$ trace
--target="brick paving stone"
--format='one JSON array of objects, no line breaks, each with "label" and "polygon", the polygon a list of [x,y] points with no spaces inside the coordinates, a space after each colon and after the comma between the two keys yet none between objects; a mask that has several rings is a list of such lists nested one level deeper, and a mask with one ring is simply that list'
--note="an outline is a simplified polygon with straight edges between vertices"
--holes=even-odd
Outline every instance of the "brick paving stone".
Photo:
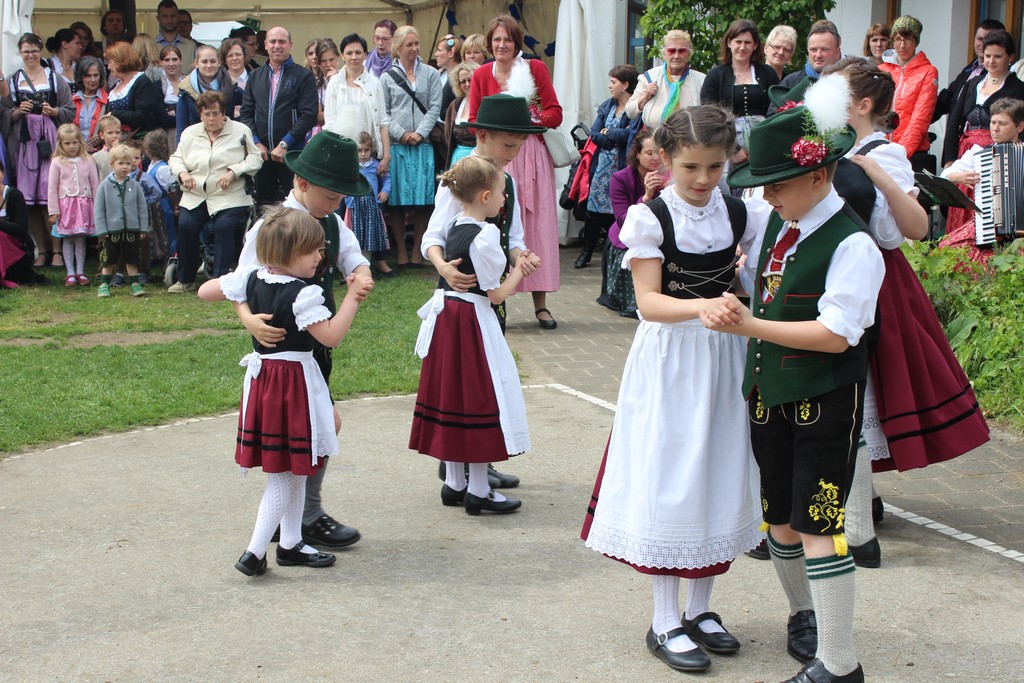
[{"label": "brick paving stone", "polygon": [[[509,300],[508,342],[518,356],[525,383],[560,383],[614,404],[623,367],[638,322],[621,316],[595,303],[602,282],[598,258],[586,269],[576,270],[572,267],[577,253],[574,248],[565,248],[560,255],[562,290],[548,294],[547,305],[560,325],[553,331],[541,330],[534,319],[531,296],[519,294]],[[970,525],[973,534],[1018,551],[1024,551],[1024,436],[1013,432],[993,428],[991,442],[955,460],[906,473],[887,472],[875,476],[876,489],[886,502],[965,531],[959,524]]]}]

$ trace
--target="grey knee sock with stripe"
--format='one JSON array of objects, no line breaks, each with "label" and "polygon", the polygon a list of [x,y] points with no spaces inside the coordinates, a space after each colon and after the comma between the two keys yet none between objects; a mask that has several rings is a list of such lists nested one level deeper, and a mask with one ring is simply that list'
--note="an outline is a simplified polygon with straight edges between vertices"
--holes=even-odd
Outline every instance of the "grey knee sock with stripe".
[{"label": "grey knee sock with stripe", "polygon": [[852,556],[848,555],[806,559],[806,568],[818,626],[818,643],[817,656],[830,673],[840,676],[850,673],[857,668],[858,663],[853,644],[853,620],[855,596],[855,567]]},{"label": "grey knee sock with stripe", "polygon": [[769,534],[766,541],[773,564],[789,601],[791,616],[802,610],[810,610],[814,609],[812,598],[808,584],[808,578],[804,560],[803,543],[792,545],[781,544]]}]

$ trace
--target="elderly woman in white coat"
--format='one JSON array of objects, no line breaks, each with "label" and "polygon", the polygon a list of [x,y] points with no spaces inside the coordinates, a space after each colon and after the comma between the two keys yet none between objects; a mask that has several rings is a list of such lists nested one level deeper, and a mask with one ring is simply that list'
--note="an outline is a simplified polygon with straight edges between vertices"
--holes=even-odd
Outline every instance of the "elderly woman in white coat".
[{"label": "elderly woman in white coat", "polygon": [[201,121],[183,130],[178,146],[169,161],[170,168],[182,191],[179,205],[177,282],[167,291],[174,293],[196,292],[196,278],[200,263],[199,241],[201,232],[208,222],[212,224],[214,239],[214,267],[210,277],[219,277],[228,273],[238,260],[246,225],[253,203],[252,198],[246,192],[245,176],[255,174],[263,164],[261,152],[254,142],[251,131],[246,125],[226,117],[227,102],[220,90],[209,90],[199,95],[195,102]]},{"label": "elderly woman in white coat", "polygon": [[630,120],[634,120],[641,114],[643,123],[647,128],[656,129],[673,111],[701,104],[700,94],[705,78],[703,73],[690,69],[689,64],[692,53],[692,41],[688,32],[680,30],[670,30],[665,35],[662,42],[661,58],[665,63],[641,74],[635,92],[627,103],[625,111]]}]

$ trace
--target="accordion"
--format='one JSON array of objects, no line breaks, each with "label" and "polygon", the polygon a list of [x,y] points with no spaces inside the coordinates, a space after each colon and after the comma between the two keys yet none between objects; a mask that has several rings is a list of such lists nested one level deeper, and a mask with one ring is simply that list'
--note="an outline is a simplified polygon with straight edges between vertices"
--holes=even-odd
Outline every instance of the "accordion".
[{"label": "accordion", "polygon": [[981,210],[975,214],[976,245],[992,245],[998,240],[1011,239],[1016,235],[1024,218],[1024,143],[1000,143],[979,151],[974,158],[975,170],[979,177],[975,190],[974,203]]}]

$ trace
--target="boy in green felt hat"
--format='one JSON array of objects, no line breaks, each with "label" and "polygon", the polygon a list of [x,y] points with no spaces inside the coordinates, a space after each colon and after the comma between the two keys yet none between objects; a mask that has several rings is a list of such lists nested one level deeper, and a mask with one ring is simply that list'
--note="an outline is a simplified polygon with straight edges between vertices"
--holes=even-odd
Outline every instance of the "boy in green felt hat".
[{"label": "boy in green felt hat", "polygon": [[868,367],[865,331],[874,324],[877,297],[884,274],[882,257],[864,225],[831,186],[837,161],[855,144],[855,133],[845,125],[849,103],[815,95],[809,89],[804,104],[783,110],[752,129],[749,163],[737,167],[729,176],[729,185],[742,188],[763,187],[764,211],[751,210],[748,215],[763,222],[738,277],[751,302],[749,309],[731,294],[700,318],[708,328],[750,337],[743,390],[748,400],[752,448],[760,469],[763,514],[771,557],[790,603],[787,651],[807,665],[786,683],[861,683],[865,678],[853,648],[854,562],[844,535],[845,502],[852,481],[863,412],[862,404]]},{"label": "boy in green felt hat", "polygon": [[[475,128],[477,143],[471,155],[489,157],[503,168],[516,157],[530,134],[540,133],[547,129],[533,125],[525,98],[504,94],[496,94],[482,99],[475,122],[461,123],[461,127]],[[431,261],[442,278],[456,291],[465,292],[476,285],[476,276],[459,270],[461,259],[445,260],[445,248],[448,231],[463,207],[447,187],[439,185],[435,198],[434,208],[421,244],[422,255]],[[522,251],[530,255],[527,270],[531,274],[540,264],[539,257],[530,253],[524,242],[524,230],[514,180],[506,173],[506,201],[500,213],[491,220],[500,228],[502,246],[512,264]],[[489,466],[488,472],[491,488],[514,488],[521,481],[514,475],[504,474]],[[460,477],[446,483],[457,491],[466,488],[466,482]],[[505,305],[494,307],[503,331],[505,327]],[[444,462],[439,465],[439,478],[446,479]],[[541,320],[552,329],[556,326],[555,320]]]},{"label": "boy in green felt hat", "polygon": [[[364,300],[374,286],[368,261],[362,254],[356,236],[336,212],[346,195],[359,196],[368,194],[372,188],[360,173],[356,141],[328,131],[320,131],[301,151],[295,150],[285,153],[284,164],[295,174],[292,191],[281,205],[307,212],[319,221],[325,233],[326,254],[310,284],[319,284],[324,292],[325,304],[333,315],[336,310],[334,295],[334,276],[339,270],[349,286],[359,287],[359,299]],[[361,539],[358,531],[337,521],[324,511],[321,501],[321,488],[328,458],[324,459],[316,474],[307,478],[302,527],[303,540],[310,545],[333,548],[350,545]],[[253,315],[246,303],[235,303],[236,312],[249,333],[265,346],[272,347],[284,337],[285,330],[267,325],[268,315]],[[262,218],[247,231],[238,267],[260,264],[256,256],[256,238],[262,225]],[[333,363],[331,348],[315,343],[313,355],[328,385]],[[335,425],[340,430],[340,415],[335,407]]]}]

